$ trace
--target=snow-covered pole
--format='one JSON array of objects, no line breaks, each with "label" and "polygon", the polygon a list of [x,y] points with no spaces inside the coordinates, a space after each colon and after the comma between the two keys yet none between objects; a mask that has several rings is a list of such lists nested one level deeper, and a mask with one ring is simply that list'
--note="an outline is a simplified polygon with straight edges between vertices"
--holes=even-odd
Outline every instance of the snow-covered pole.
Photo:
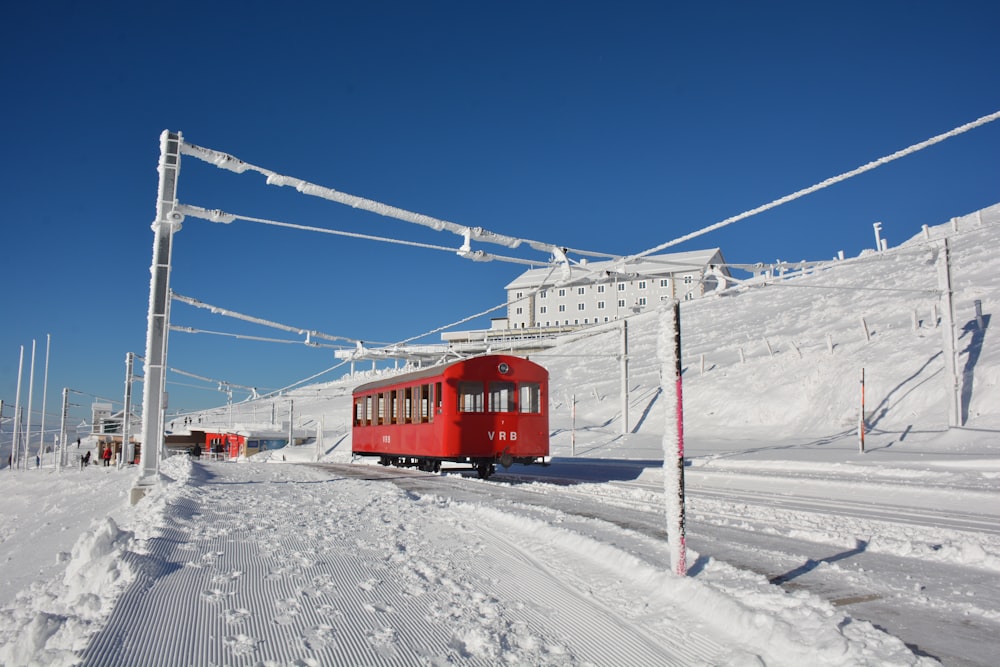
[{"label": "snow-covered pole", "polygon": [[183,215],[177,211],[177,183],[180,167],[181,134],[164,130],[160,136],[160,158],[158,166],[159,175],[156,220],[151,224],[154,234],[146,344],[144,357],[143,424],[140,475],[130,497],[134,505],[158,477],[159,454],[163,441],[163,418],[167,339],[169,328],[169,284],[173,234],[180,230]]},{"label": "snow-covered pole", "polygon": [[119,469],[123,468],[125,461],[134,461],[134,456],[130,442],[131,434],[130,430],[132,395],[132,384],[133,376],[134,356],[134,352],[126,352],[126,372],[124,392],[123,424],[122,431],[123,442],[122,447],[122,455],[119,459]]},{"label": "snow-covered pole", "polygon": [[628,390],[628,323],[627,319],[623,319],[622,323],[621,338],[621,350],[620,354],[621,360],[621,389],[622,435],[627,435],[629,431]]},{"label": "snow-covered pole", "polygon": [[66,453],[67,425],[69,401],[68,402],[69,392],[69,388],[63,388],[62,395],[62,404],[59,440],[60,445],[59,449],[58,466],[60,469],[66,465]]},{"label": "snow-covered pole", "polygon": [[661,366],[661,387],[665,402],[665,421],[663,434],[664,480],[668,542],[670,551],[671,566],[676,574],[683,576],[687,573],[686,558],[684,465],[682,378],[680,327],[680,301],[674,300],[671,305],[663,307],[661,311],[658,344],[658,355]]},{"label": "snow-covered pole", "polygon": [[571,430],[571,456],[575,457],[576,451],[576,395],[572,394],[571,415],[571,421],[572,425]]},{"label": "snow-covered pole", "polygon": [[11,471],[17,466],[19,459],[19,437],[21,425],[20,421],[21,413],[21,391],[23,370],[24,350],[24,346],[20,345],[20,352],[18,374],[18,378],[16,388],[14,426],[12,437],[10,467]]},{"label": "snow-covered pole", "polygon": [[862,367],[860,375],[860,391],[861,389],[860,400],[859,431],[859,445],[860,453],[865,453],[865,433],[866,429],[865,416],[865,371]]},{"label": "snow-covered pole", "polygon": [[952,298],[952,287],[950,263],[950,252],[948,238],[942,238],[943,250],[939,258],[938,268],[942,307],[941,317],[942,321],[943,353],[945,369],[944,375],[948,393],[949,417],[949,427],[961,426],[961,392],[957,369],[957,362],[954,320],[954,312]]},{"label": "snow-covered pole", "polygon": [[31,434],[32,409],[33,397],[34,371],[36,346],[36,342],[33,338],[29,378],[27,417],[25,432],[25,439],[23,451],[25,471],[29,465],[29,454]]},{"label": "snow-covered pole", "polygon": [[45,428],[47,387],[49,367],[49,362],[51,334],[47,334],[46,345],[46,354],[43,378],[42,411],[40,427],[40,438],[38,454],[40,461],[44,453],[44,448]]}]

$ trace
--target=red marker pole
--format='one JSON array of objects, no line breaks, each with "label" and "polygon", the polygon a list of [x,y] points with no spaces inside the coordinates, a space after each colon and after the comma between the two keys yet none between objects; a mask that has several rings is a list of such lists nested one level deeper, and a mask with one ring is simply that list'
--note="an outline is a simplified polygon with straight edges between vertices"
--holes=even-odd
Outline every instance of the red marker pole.
[{"label": "red marker pole", "polygon": [[664,483],[668,541],[670,549],[671,565],[676,574],[686,576],[685,500],[682,377],[680,330],[680,302],[675,300],[672,304],[661,311],[658,353],[661,364],[661,386],[666,406],[666,418],[663,439],[664,465]]}]

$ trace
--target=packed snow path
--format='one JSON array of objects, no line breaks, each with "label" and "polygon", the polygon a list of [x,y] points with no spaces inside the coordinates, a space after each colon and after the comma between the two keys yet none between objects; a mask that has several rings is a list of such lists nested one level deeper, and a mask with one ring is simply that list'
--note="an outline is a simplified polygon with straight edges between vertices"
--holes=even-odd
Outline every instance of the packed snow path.
[{"label": "packed snow path", "polygon": [[[652,561],[664,556],[662,543],[594,520],[500,502],[470,503],[301,465],[190,463],[174,463],[178,478],[142,503],[163,504],[163,522],[144,538],[140,534],[123,556],[137,574],[118,599],[107,622],[82,652],[84,665],[433,665],[460,664],[633,665],[764,664],[772,665],[913,664],[920,662],[898,639],[842,616],[812,595],[789,596],[757,577],[717,563],[702,563],[698,576],[682,578],[612,545],[616,537],[632,545],[644,541]],[[453,482],[491,488],[490,483],[455,478]]]},{"label": "packed snow path", "polygon": [[[174,503],[163,534],[147,541],[139,579],[121,598],[107,627],[85,651],[85,664],[177,665],[182,664],[400,664],[581,664],[685,664],[717,662],[729,649],[692,628],[664,627],[667,616],[645,626],[626,613],[629,597],[645,595],[641,589],[592,590],[588,571],[603,567],[538,536],[532,525],[513,523],[435,498],[400,503],[396,487],[325,476],[301,466],[194,465],[201,482],[186,499]],[[682,619],[686,614],[668,604],[658,612]]]}]

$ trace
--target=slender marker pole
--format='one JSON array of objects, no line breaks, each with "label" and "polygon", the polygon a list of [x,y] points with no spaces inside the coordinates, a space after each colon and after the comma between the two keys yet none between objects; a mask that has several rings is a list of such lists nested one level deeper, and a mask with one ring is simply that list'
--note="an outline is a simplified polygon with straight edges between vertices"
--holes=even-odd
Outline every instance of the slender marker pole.
[{"label": "slender marker pole", "polygon": [[658,345],[658,354],[661,365],[661,386],[666,405],[666,413],[663,440],[664,466],[664,483],[668,539],[672,567],[676,574],[684,577],[687,571],[686,558],[684,464],[682,377],[680,333],[680,301],[674,300],[672,305],[662,309]]},{"label": "slender marker pole", "polygon": [[863,367],[861,370],[860,379],[861,397],[859,421],[859,441],[860,453],[865,453],[865,432],[866,428],[865,419],[865,372]]}]

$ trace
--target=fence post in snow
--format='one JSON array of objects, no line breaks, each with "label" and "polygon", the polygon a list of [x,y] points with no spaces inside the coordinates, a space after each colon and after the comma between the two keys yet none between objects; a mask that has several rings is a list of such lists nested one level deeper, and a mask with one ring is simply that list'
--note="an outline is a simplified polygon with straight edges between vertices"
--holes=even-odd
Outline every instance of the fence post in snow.
[{"label": "fence post in snow", "polygon": [[744,351],[742,347],[739,347],[738,350],[740,361],[741,364],[745,364],[745,356]]},{"label": "fence post in snow", "polygon": [[800,359],[804,358],[803,357],[802,353],[799,347],[794,340],[795,339],[791,339],[790,342],[793,348],[797,354]]},{"label": "fence post in snow", "polygon": [[936,303],[932,305],[932,321],[934,328],[937,328],[939,323],[939,316],[938,307]]},{"label": "fence post in snow", "polygon": [[912,328],[914,332],[918,332],[920,325],[918,313],[915,308],[912,313]]},{"label": "fence post in snow", "polygon": [[975,313],[975,317],[979,331],[984,331],[985,327],[982,312],[982,304],[981,300],[977,299],[974,302]]},{"label": "fence post in snow", "polygon": [[703,352],[700,356],[700,374],[704,376],[705,370],[705,355]]},{"label": "fence post in snow", "polygon": [[860,382],[861,396],[860,405],[859,428],[859,445],[861,453],[865,453],[865,432],[866,428],[865,419],[865,375],[864,368],[861,369]]},{"label": "fence post in snow", "polygon": [[951,219],[952,229],[955,233],[959,231],[958,217],[954,217],[952,218]]},{"label": "fence post in snow", "polygon": [[827,344],[828,350],[832,355],[834,351],[834,344],[832,339],[832,335],[828,333],[826,336],[827,340]]},{"label": "fence post in snow", "polygon": [[929,226],[925,224],[922,227],[922,229],[925,240],[930,240],[931,236],[930,237]]},{"label": "fence post in snow", "polygon": [[577,403],[575,394],[572,395],[571,412],[571,456],[575,457],[576,449],[576,405]]},{"label": "fence post in snow", "polygon": [[943,238],[943,252],[939,254],[938,275],[942,302],[942,321],[943,353],[945,368],[944,376],[947,386],[949,410],[949,426],[961,426],[961,390],[957,370],[957,360],[952,293],[950,263],[950,253],[948,239]]},{"label": "fence post in snow", "polygon": [[667,402],[663,435],[664,477],[668,543],[672,567],[677,575],[685,576],[687,571],[686,560],[683,420],[682,379],[680,330],[680,302],[674,299],[673,304],[661,310],[657,350],[661,366],[661,390]]},{"label": "fence post in snow", "polygon": [[864,334],[866,342],[870,342],[870,334],[868,326],[866,321],[864,317],[861,317],[860,319]]},{"label": "fence post in snow", "polygon": [[769,354],[769,356],[773,357],[773,350],[771,345],[766,337],[765,336],[764,341],[765,345]]}]

